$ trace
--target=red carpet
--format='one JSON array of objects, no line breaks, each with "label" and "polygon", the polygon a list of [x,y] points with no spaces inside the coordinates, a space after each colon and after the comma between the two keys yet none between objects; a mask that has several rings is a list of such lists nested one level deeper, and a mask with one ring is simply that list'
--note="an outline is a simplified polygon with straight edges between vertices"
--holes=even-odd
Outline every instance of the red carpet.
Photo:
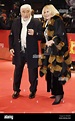
[{"label": "red carpet", "polygon": [[53,99],[48,98],[50,97],[50,93],[46,92],[46,82],[44,78],[43,76],[43,78],[39,77],[38,88],[36,95],[37,96],[33,99],[29,99],[28,97],[30,92],[29,93],[29,89],[28,74],[26,65],[25,67],[22,78],[21,88],[20,97],[17,99],[12,99],[12,95],[13,91],[12,86],[13,80],[13,76],[14,66],[13,66],[11,61],[0,60],[0,114],[13,113],[20,113],[24,114],[29,113],[29,114],[36,113],[42,113],[47,114],[47,113],[51,114],[56,113],[68,113],[75,114],[75,71],[72,71],[72,76],[70,80],[65,84],[67,85],[64,85],[64,91],[65,93],[63,101],[58,105],[53,106],[52,104],[53,100]]}]

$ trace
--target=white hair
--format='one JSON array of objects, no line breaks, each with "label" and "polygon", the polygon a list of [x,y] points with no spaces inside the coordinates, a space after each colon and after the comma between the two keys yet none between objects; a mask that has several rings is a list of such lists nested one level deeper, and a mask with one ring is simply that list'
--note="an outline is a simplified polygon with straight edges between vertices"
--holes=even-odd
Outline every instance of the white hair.
[{"label": "white hair", "polygon": [[20,12],[22,9],[23,8],[27,8],[31,11],[32,10],[31,5],[27,4],[22,5],[20,8]]}]

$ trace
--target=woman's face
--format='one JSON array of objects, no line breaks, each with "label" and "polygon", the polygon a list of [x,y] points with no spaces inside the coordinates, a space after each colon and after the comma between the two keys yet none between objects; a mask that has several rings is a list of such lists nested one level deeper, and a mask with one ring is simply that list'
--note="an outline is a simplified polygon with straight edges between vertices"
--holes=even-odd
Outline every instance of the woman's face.
[{"label": "woman's face", "polygon": [[51,16],[51,11],[47,8],[45,8],[43,14],[44,19],[47,20],[51,20],[49,19],[53,16]]}]

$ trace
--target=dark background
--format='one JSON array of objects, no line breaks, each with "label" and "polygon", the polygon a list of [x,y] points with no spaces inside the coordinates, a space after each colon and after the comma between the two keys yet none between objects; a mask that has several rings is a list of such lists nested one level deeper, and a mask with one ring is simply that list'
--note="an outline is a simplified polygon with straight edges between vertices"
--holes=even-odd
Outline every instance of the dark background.
[{"label": "dark background", "polygon": [[15,2],[19,2],[20,7],[21,5],[27,3],[31,5],[35,12],[41,13],[41,11],[44,5],[48,4],[52,4],[58,9],[68,9],[69,7],[66,2],[65,0],[0,0],[0,3],[3,4],[4,4],[4,6],[0,6],[1,7],[2,7],[8,11],[9,12],[11,8],[12,10],[12,7]]}]

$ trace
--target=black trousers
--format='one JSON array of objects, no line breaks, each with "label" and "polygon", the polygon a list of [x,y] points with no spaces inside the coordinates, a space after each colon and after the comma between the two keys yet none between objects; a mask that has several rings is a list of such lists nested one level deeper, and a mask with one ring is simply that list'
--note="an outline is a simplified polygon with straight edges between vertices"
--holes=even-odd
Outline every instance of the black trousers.
[{"label": "black trousers", "polygon": [[[25,60],[27,60],[26,57],[26,53],[21,52],[21,56],[20,54],[21,58],[21,64],[16,66],[15,65],[14,75],[13,88],[14,91],[20,92],[22,90],[20,88],[22,75],[23,73],[24,65],[25,65],[27,61]],[[37,91],[38,77],[38,68],[28,68],[28,72],[29,76],[30,87],[29,88],[30,92],[36,92]]]},{"label": "black trousers", "polygon": [[49,71],[51,70],[47,70],[46,78],[47,84],[47,92],[50,92],[51,90],[51,94],[54,95],[63,95],[64,93],[63,89],[63,85],[62,85],[61,81],[58,81],[58,77],[54,77],[54,75]]}]

